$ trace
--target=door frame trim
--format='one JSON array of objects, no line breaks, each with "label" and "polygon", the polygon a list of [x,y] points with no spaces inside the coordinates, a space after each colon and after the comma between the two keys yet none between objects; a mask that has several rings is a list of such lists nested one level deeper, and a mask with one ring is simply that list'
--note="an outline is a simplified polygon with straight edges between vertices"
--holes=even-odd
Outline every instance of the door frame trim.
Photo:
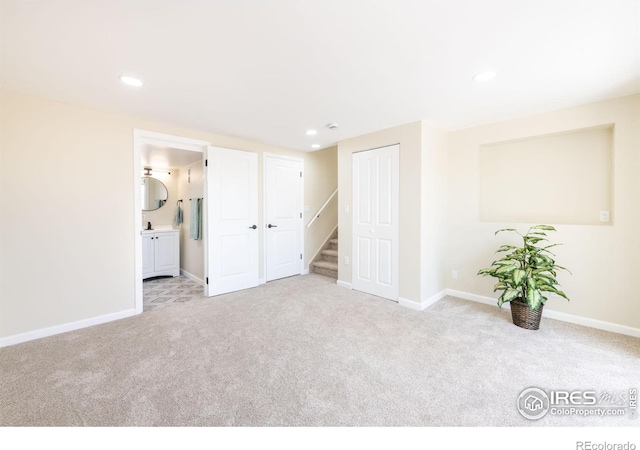
[{"label": "door frame trim", "polygon": [[[142,169],[141,159],[143,146],[148,145],[162,146],[203,153],[203,167],[206,154],[206,149],[211,143],[206,141],[134,128],[133,133],[133,181],[134,203],[134,302],[135,314],[143,313],[143,291],[142,268],[142,200],[139,186]],[[206,268],[208,261],[208,256],[205,245],[204,256],[204,263]],[[206,192],[206,178],[203,188]],[[202,216],[206,221],[206,213]],[[206,197],[204,202],[206,206]]]},{"label": "door frame trim", "polygon": [[300,275],[304,274],[305,250],[304,203],[304,189],[305,179],[304,158],[288,156],[274,153],[264,152],[262,155],[262,224],[263,247],[263,278],[260,280],[262,284],[267,282],[267,250],[266,227],[267,197],[266,174],[266,162],[267,158],[271,158],[299,162],[301,166],[302,173],[300,191],[300,211],[303,217],[299,219],[300,235],[301,242],[300,243],[302,257],[300,261]]}]

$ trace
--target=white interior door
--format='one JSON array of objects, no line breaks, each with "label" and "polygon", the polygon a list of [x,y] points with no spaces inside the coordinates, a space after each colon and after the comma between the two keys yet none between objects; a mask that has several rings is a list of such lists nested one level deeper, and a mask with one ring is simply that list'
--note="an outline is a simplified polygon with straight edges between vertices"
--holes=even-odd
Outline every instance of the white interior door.
[{"label": "white interior door", "polygon": [[208,259],[206,274],[208,281],[208,295],[211,296],[254,287],[259,284],[258,271],[258,185],[257,154],[253,153],[214,147],[208,147],[206,172],[207,218],[206,222]]},{"label": "white interior door", "polygon": [[302,161],[266,156],[264,169],[265,177],[265,234],[266,282],[294,275],[301,274],[302,270]]},{"label": "white interior door", "polygon": [[399,196],[399,144],[353,154],[353,227],[352,288],[378,296],[397,301],[399,296],[398,242],[399,238],[398,210]]}]

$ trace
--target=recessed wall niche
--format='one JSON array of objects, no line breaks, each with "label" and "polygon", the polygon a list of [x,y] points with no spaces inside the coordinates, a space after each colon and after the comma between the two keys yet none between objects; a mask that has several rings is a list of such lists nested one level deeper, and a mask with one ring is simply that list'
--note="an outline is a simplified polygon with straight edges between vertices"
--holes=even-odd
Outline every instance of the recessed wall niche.
[{"label": "recessed wall niche", "polygon": [[[614,125],[600,126],[483,145],[479,147],[480,181],[479,217],[481,221],[562,224],[611,225],[613,218],[613,150]],[[601,221],[601,214],[609,212],[609,221]]]}]

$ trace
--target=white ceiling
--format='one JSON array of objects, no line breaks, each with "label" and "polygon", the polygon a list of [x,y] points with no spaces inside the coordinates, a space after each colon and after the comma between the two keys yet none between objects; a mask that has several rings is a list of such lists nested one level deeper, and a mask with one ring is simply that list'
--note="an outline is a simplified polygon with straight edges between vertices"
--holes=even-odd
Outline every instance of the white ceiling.
[{"label": "white ceiling", "polygon": [[156,169],[180,169],[198,161],[202,161],[203,156],[202,152],[198,152],[172,148],[155,146],[151,145],[146,145],[142,147],[141,156],[141,161],[142,167],[150,167]]},{"label": "white ceiling", "polygon": [[[231,0],[205,1],[185,0],[101,0],[67,1],[1,0],[1,86],[9,90],[208,131],[239,136],[294,149],[309,150],[312,143],[328,146],[343,139],[423,118],[446,129],[456,129],[640,92],[640,0]],[[499,75],[492,81],[481,85],[470,80],[476,72],[490,67]],[[122,73],[140,77],[146,85],[138,89],[122,85],[118,78]],[[329,121],[341,124],[336,132],[323,128]],[[320,130],[315,138],[304,135],[308,127]]]}]

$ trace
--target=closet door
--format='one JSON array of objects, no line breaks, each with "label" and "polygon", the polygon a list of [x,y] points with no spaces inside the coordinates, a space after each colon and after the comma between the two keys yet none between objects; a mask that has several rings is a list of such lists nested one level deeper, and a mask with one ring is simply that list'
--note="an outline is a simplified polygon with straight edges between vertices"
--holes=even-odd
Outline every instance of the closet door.
[{"label": "closet door", "polygon": [[399,144],[353,154],[353,258],[352,288],[358,290],[396,301],[399,296],[399,222],[398,206],[399,200]]},{"label": "closet door", "polygon": [[208,201],[206,226],[207,230],[208,263],[207,272],[209,296],[255,287],[259,284],[258,271],[258,236],[259,231],[258,216],[258,185],[257,154],[249,152],[213,147],[209,147],[207,152],[206,181]]}]

